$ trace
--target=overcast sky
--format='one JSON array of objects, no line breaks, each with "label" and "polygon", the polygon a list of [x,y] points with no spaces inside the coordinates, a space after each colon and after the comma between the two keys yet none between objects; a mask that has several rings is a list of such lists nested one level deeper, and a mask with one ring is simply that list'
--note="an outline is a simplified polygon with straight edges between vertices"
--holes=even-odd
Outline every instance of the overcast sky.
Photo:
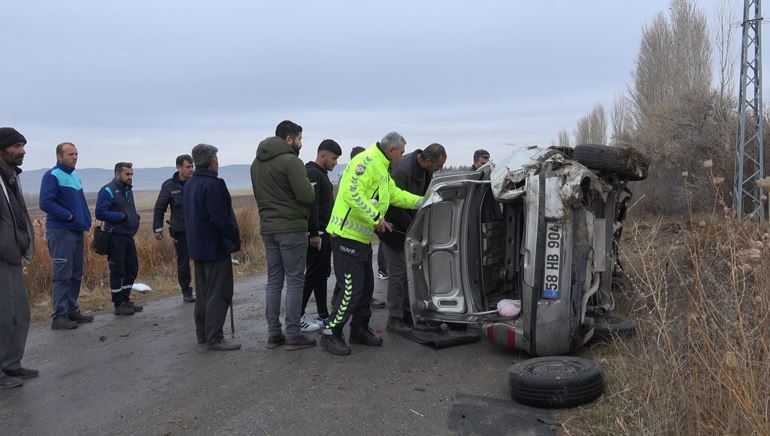
[{"label": "overcast sky", "polygon": [[[436,141],[447,146],[450,164],[469,164],[473,150],[482,147],[497,155],[507,152],[512,144],[550,144],[563,127],[572,132],[578,119],[600,101],[608,111],[614,96],[632,83],[632,73],[643,26],[668,7],[669,1],[557,0],[549,2],[515,1],[237,1],[70,1],[4,0],[0,5],[3,35],[0,39],[0,125],[17,127],[28,139],[25,170],[48,167],[55,162],[54,145],[67,139],[79,145],[79,167],[110,167],[118,160],[133,161],[137,167],[172,166],[176,155],[189,152],[199,141],[219,146],[220,165],[252,162],[258,141],[273,135],[276,123],[288,118],[304,126],[302,160],[311,160],[321,139],[336,138],[346,155],[352,146],[372,144],[390,130],[398,130],[408,140],[407,151]],[[718,0],[699,1],[700,7],[713,18]],[[741,17],[742,1],[737,3],[736,17]]]}]

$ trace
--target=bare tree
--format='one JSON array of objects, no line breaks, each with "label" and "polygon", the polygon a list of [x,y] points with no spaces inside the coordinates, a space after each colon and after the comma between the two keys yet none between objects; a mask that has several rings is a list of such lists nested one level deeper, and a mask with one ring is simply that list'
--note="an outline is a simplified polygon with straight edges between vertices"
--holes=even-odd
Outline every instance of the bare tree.
[{"label": "bare tree", "polygon": [[615,97],[611,113],[612,133],[611,142],[615,145],[629,145],[631,141],[631,134],[633,122],[629,107],[628,97],[623,93],[618,93]]},{"label": "bare tree", "polygon": [[584,144],[588,143],[597,144],[606,144],[607,140],[607,122],[604,107],[600,104],[596,104],[592,110],[585,116],[578,121],[577,127],[575,133],[575,138],[576,144]]},{"label": "bare tree", "polygon": [[569,147],[571,146],[569,134],[567,130],[563,129],[559,131],[558,138],[558,145],[561,147]]}]

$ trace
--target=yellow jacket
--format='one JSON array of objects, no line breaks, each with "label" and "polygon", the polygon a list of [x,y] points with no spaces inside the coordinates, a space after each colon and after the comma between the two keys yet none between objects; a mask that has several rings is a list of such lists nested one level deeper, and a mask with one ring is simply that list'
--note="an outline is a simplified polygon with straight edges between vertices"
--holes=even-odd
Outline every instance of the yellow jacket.
[{"label": "yellow jacket", "polygon": [[423,198],[398,188],[388,172],[389,161],[376,143],[353,158],[344,171],[339,186],[339,190],[326,231],[330,234],[364,243],[370,243],[376,225],[384,215],[391,204],[400,208],[417,209],[423,204]]}]

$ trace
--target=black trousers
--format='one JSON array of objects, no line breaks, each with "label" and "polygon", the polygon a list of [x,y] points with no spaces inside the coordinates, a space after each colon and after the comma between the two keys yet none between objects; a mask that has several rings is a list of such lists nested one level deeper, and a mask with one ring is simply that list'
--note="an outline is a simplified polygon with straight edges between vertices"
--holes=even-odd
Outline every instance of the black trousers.
[{"label": "black trousers", "polygon": [[186,236],[186,232],[175,232],[170,236],[172,236],[176,253],[178,282],[182,291],[184,292],[190,288],[191,276],[190,261]]},{"label": "black trousers", "polygon": [[336,282],[334,309],[325,328],[337,333],[341,332],[348,319],[352,316],[351,330],[367,329],[371,316],[370,304],[374,288],[374,281],[372,265],[372,249],[371,245],[339,237],[332,237],[333,262]]},{"label": "black trousers", "polygon": [[232,263],[230,256],[216,261],[194,261],[195,269],[196,300],[194,310],[194,317],[198,341],[212,344],[220,342],[223,338],[223,327],[229,307],[232,303],[234,285]]},{"label": "black trousers", "polygon": [[110,238],[110,243],[108,255],[110,288],[112,293],[112,301],[116,307],[130,300],[130,293],[138,273],[138,261],[136,247],[134,239],[130,237],[113,233]]},{"label": "black trousers", "polygon": [[321,245],[320,250],[309,245],[307,250],[305,278],[303,291],[302,310],[303,316],[311,295],[314,294],[318,316],[324,318],[328,317],[327,301],[327,280],[331,273],[331,256],[332,252],[331,239],[329,235],[325,233],[321,235]]}]

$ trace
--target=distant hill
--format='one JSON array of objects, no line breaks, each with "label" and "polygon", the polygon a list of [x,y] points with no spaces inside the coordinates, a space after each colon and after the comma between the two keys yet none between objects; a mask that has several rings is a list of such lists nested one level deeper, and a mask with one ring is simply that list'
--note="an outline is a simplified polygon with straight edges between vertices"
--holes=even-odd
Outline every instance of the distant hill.
[{"label": "distant hill", "polygon": [[[163,167],[159,168],[135,168],[133,184],[135,191],[157,191],[165,180],[172,176],[175,171],[175,167]],[[219,176],[225,180],[230,190],[251,189],[250,165],[228,165],[219,168]],[[85,192],[90,193],[96,192],[105,184],[112,180],[114,172],[110,169],[87,168],[83,169],[78,168]],[[24,192],[28,194],[38,194],[42,177],[47,169],[24,171],[21,175],[22,184]],[[336,183],[344,170],[346,164],[340,164],[329,174],[331,182]]]}]

